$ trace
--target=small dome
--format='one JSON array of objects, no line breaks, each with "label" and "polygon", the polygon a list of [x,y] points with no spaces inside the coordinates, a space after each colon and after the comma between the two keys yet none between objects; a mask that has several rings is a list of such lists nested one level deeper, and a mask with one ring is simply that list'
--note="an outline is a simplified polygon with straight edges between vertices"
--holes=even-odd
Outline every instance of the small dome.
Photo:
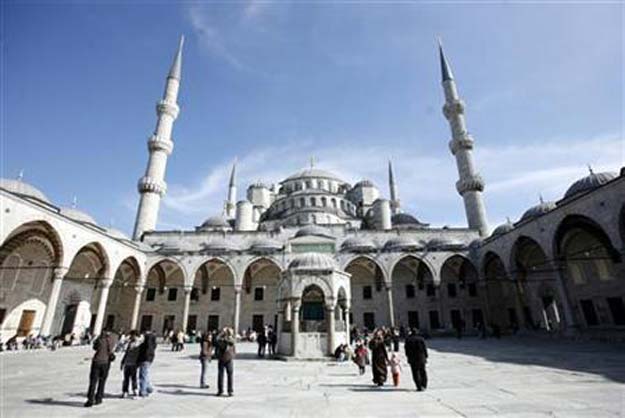
[{"label": "small dome", "polygon": [[529,208],[529,209],[525,211],[521,218],[521,222],[522,221],[533,219],[541,216],[547,213],[556,208],[556,203],[552,201],[543,201],[538,204]]},{"label": "small dome", "polygon": [[114,228],[106,228],[106,233],[114,238],[126,240],[129,240],[129,238],[126,234],[119,230]]},{"label": "small dome", "polygon": [[60,213],[65,216],[75,221],[83,223],[87,223],[97,225],[97,223],[91,216],[86,213],[75,208],[63,207],[60,209]]},{"label": "small dome", "polygon": [[373,183],[372,181],[365,179],[358,182],[354,185],[354,188],[361,187],[376,187]]},{"label": "small dome", "polygon": [[427,245],[429,249],[438,249],[442,250],[453,249],[457,249],[461,248],[465,246],[463,242],[459,240],[453,238],[447,237],[437,237],[439,238],[434,238],[429,241]]},{"label": "small dome", "polygon": [[304,253],[296,256],[289,264],[289,269],[304,270],[333,270],[336,268],[336,264],[333,258],[328,255],[320,253]]},{"label": "small dome", "polygon": [[208,218],[202,223],[201,228],[224,228],[229,226],[228,222],[227,221],[223,216],[219,215],[215,215]]},{"label": "small dome", "polygon": [[414,216],[406,213],[399,213],[392,216],[391,221],[393,226],[408,226],[421,227],[419,228],[425,227],[429,224],[420,223]]},{"label": "small dome", "polygon": [[491,235],[492,237],[502,235],[511,231],[514,229],[514,225],[508,220],[507,222],[496,227],[493,231]]},{"label": "small dome", "polygon": [[295,234],[295,238],[310,236],[315,236],[329,238],[334,238],[325,228],[315,225],[309,225],[299,229]]},{"label": "small dome", "polygon": [[236,251],[240,249],[234,244],[223,239],[214,239],[212,240],[201,244],[201,245],[205,251],[210,252],[227,252]]},{"label": "small dome", "polygon": [[341,249],[344,251],[358,252],[373,251],[377,248],[373,241],[367,238],[363,237],[351,237],[342,242]]},{"label": "small dome", "polygon": [[337,181],[342,183],[344,182],[334,174],[327,171],[313,168],[309,169],[306,169],[296,173],[286,178],[283,182],[294,180],[302,178],[323,178]]},{"label": "small dome", "polygon": [[0,178],[0,187],[5,189],[11,192],[16,194],[34,198],[38,200],[42,201],[46,203],[51,203],[48,199],[40,190],[33,186],[25,182],[20,180],[12,179]]},{"label": "small dome", "polygon": [[420,250],[425,248],[423,241],[418,241],[412,238],[403,236],[399,236],[390,239],[384,244],[384,249],[390,251],[403,251]]},{"label": "small dome", "polygon": [[251,244],[250,249],[253,252],[264,252],[262,253],[278,251],[282,249],[283,245],[276,241],[267,238],[263,238],[255,241]]},{"label": "small dome", "polygon": [[618,177],[618,174],[614,172],[607,172],[595,173],[591,171],[589,175],[582,178],[573,183],[567,190],[563,198],[568,198],[572,196],[590,191]]}]

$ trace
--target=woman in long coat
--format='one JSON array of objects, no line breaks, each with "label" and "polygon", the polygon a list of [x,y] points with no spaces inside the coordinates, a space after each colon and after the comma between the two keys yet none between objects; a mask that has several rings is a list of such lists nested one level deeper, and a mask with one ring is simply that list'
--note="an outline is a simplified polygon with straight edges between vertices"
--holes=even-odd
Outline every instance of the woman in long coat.
[{"label": "woman in long coat", "polygon": [[371,351],[372,361],[373,382],[378,386],[382,386],[385,382],[387,378],[387,370],[388,356],[382,332],[378,330],[369,344],[369,347]]}]

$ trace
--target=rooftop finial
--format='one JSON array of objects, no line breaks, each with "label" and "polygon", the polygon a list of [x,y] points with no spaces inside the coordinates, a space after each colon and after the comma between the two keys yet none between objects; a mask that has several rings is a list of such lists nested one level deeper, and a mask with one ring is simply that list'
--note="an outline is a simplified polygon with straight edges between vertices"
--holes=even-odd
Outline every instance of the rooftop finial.
[{"label": "rooftop finial", "polygon": [[169,78],[180,80],[181,76],[182,55],[182,51],[184,43],[184,35],[181,35],[178,48],[173,62],[168,75]]},{"label": "rooftop finial", "polygon": [[587,165],[590,175],[594,175],[594,172],[592,167],[591,164],[587,164]]},{"label": "rooftop finial", "polygon": [[506,216],[506,220],[508,224],[512,224],[511,220],[509,216]]},{"label": "rooftop finial", "polygon": [[24,176],[24,169],[20,169],[20,171],[18,173],[17,179],[18,181],[22,181]]},{"label": "rooftop finial", "polygon": [[72,199],[72,204],[71,206],[74,210],[77,206],[77,197],[75,194]]},{"label": "rooftop finial", "polygon": [[450,68],[449,64],[446,58],[443,50],[442,41],[440,37],[438,37],[439,52],[440,58],[441,69],[442,79],[443,82],[453,80],[453,75]]},{"label": "rooftop finial", "polygon": [[544,199],[542,195],[542,193],[540,193],[539,196],[539,201],[542,205],[544,203]]},{"label": "rooftop finial", "polygon": [[314,155],[311,155],[310,158],[310,169],[312,170],[314,168],[315,164],[315,159]]}]

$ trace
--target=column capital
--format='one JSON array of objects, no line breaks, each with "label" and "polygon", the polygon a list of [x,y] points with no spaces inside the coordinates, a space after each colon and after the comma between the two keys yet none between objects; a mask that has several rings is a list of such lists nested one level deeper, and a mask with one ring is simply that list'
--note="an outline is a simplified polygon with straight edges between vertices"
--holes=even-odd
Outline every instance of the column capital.
[{"label": "column capital", "polygon": [[113,282],[113,279],[111,278],[102,278],[100,279],[99,280],[98,287],[103,289],[106,288],[110,288]]},{"label": "column capital", "polygon": [[69,270],[69,268],[67,267],[57,266],[59,267],[54,268],[53,273],[53,279],[58,280],[62,280]]},{"label": "column capital", "polygon": [[291,309],[294,311],[299,311],[301,306],[301,299],[297,298],[296,299],[292,299],[291,304]]},{"label": "column capital", "polygon": [[234,289],[235,294],[240,294],[242,290],[242,286],[240,285],[236,285],[235,284]]},{"label": "column capital", "polygon": [[190,285],[185,285],[183,290],[185,294],[190,294],[192,291],[193,290],[193,286],[192,285],[188,286]]},{"label": "column capital", "polygon": [[145,284],[141,283],[142,284],[137,284],[134,286],[134,290],[138,293],[142,293],[145,290],[146,286]]}]

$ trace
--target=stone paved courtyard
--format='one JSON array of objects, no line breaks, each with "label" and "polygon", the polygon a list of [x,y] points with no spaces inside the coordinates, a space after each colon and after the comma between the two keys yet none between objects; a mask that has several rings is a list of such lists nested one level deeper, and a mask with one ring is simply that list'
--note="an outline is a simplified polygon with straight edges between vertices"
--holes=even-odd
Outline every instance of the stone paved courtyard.
[{"label": "stone paved courtyard", "polygon": [[414,390],[407,365],[399,388],[385,387],[379,390],[371,385],[370,369],[365,376],[358,376],[356,367],[352,363],[339,365],[327,362],[293,362],[256,360],[252,344],[240,344],[235,369],[235,398],[218,398],[214,396],[215,362],[210,369],[210,390],[198,389],[197,345],[188,345],[186,351],[174,354],[161,345],[152,371],[156,392],[150,399],[117,399],[122,385],[118,359],[113,366],[107,386],[108,396],[103,405],[89,409],[82,408],[87,384],[90,350],[84,347],[53,352],[0,353],[1,380],[0,417],[90,416],[126,416],[297,417],[325,417],[510,416],[529,417],[533,416],[594,417],[625,416],[625,346],[598,343],[556,342],[547,340],[514,338],[501,340],[441,339],[430,341],[430,385],[426,392],[419,393]]}]

